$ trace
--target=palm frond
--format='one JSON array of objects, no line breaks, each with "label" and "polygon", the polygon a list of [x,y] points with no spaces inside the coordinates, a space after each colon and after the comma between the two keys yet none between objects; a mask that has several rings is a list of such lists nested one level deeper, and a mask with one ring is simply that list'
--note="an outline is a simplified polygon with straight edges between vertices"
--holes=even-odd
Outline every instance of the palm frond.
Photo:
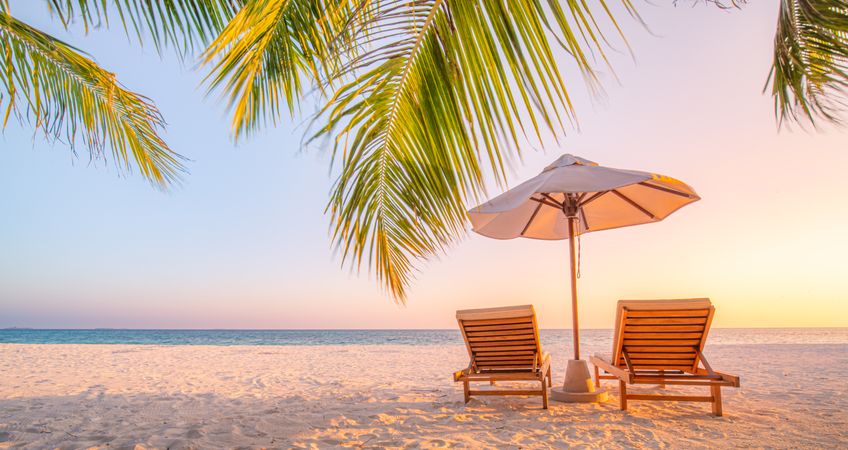
[{"label": "palm frond", "polygon": [[229,106],[233,113],[232,127],[236,138],[267,123],[276,124],[284,105],[290,113],[294,111],[304,87],[313,85],[321,76],[320,72],[331,65],[332,56],[329,49],[351,11],[350,1],[342,0],[250,0],[226,26],[219,36],[212,42],[203,54],[203,63],[212,67],[205,80],[210,86],[210,90],[220,89],[229,95]]},{"label": "palm frond", "polygon": [[848,0],[781,0],[775,42],[773,67],[769,77],[775,102],[775,113],[781,123],[788,119],[798,123],[808,120],[815,126],[817,118],[834,123],[841,123],[841,116],[846,110],[848,98]]},{"label": "palm frond", "polygon": [[4,128],[12,115],[21,121],[33,123],[37,130],[42,130],[47,137],[66,141],[73,147],[80,140],[86,145],[93,159],[106,159],[106,150],[110,149],[115,163],[122,171],[131,171],[131,160],[143,176],[159,187],[165,187],[177,181],[184,168],[181,162],[182,157],[170,150],[159,134],[165,122],[159,112],[149,99],[127,90],[117,82],[115,75],[105,70],[70,46],[12,17],[5,10],[0,10],[0,54],[2,58],[0,79],[7,95],[0,98],[0,108],[4,108]]},{"label": "palm frond", "polygon": [[[439,253],[464,233],[467,218],[465,201],[484,192],[483,171],[489,166],[500,183],[504,180],[505,161],[519,154],[518,145],[527,136],[541,139],[542,129],[564,131],[565,123],[574,120],[574,111],[552,45],[564,46],[588,82],[594,82],[593,58],[603,59],[603,31],[584,2],[566,2],[566,9],[557,2],[505,2],[498,0],[448,2],[441,0],[393,0],[367,4],[368,46],[344,63],[334,78],[342,84],[323,111],[327,123],[314,135],[335,137],[334,159],[342,161],[341,173],[335,185],[328,208],[332,218],[334,240],[345,260],[359,267],[366,261],[389,292],[403,302],[417,262]],[[614,24],[615,20],[603,1],[598,10]],[[632,12],[629,1],[621,2]]]},{"label": "palm frond", "polygon": [[198,47],[202,48],[217,36],[241,6],[243,0],[173,0],[161,1],[139,0],[48,0],[48,5],[66,27],[79,20],[86,29],[103,25],[107,26],[111,25],[115,16],[128,35],[134,35],[141,44],[148,35],[159,53],[168,46],[172,46],[180,56],[185,57]]}]

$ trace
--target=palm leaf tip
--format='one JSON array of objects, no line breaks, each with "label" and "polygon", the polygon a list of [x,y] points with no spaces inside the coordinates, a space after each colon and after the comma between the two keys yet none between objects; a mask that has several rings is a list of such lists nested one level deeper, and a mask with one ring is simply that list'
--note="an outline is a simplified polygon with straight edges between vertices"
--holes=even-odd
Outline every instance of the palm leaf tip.
[{"label": "palm leaf tip", "polygon": [[841,125],[848,102],[848,3],[844,0],[781,0],[774,46],[774,60],[769,78],[775,103],[775,113],[781,123],[790,120],[797,123],[808,121],[816,126],[818,119]]},{"label": "palm leaf tip", "polygon": [[167,47],[172,47],[182,59],[190,56],[196,48],[204,46],[217,35],[242,4],[243,0],[169,0],[165,1],[133,0],[47,0],[48,7],[59,19],[63,25],[67,28],[77,21],[81,22],[86,31],[103,25],[110,26],[114,24],[123,28],[128,37],[135,37],[140,44],[150,40],[158,53],[162,53]]},{"label": "palm leaf tip", "polygon": [[203,83],[208,83],[210,92],[219,89],[228,95],[228,105],[233,114],[232,129],[236,138],[249,133],[264,125],[275,125],[280,119],[281,110],[285,107],[293,114],[306,85],[320,80],[322,68],[334,67],[334,57],[329,50],[334,40],[347,40],[338,31],[339,23],[346,23],[353,6],[349,0],[249,0],[202,54],[202,64],[211,68]]},{"label": "palm leaf tip", "polygon": [[73,147],[80,141],[87,147],[93,160],[106,160],[106,150],[111,151],[112,159],[121,171],[132,171],[133,166],[155,186],[166,188],[178,182],[185,169],[183,164],[184,158],[171,150],[159,134],[164,127],[164,121],[160,113],[149,99],[126,89],[117,81],[115,76],[68,45],[19,21],[5,12],[0,11],[0,53],[3,57],[0,78],[7,95],[4,114],[6,120],[13,115],[22,122],[32,123],[49,138],[68,142]]}]

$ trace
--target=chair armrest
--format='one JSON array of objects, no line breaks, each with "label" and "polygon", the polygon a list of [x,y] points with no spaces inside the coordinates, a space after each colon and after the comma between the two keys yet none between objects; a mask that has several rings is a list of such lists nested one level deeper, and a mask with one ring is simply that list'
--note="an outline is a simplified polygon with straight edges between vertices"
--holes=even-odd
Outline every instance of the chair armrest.
[{"label": "chair armrest", "polygon": [[615,366],[598,355],[590,357],[590,362],[596,366],[611,374],[619,379],[628,383],[632,383],[633,381],[634,374],[626,370]]},{"label": "chair armrest", "polygon": [[737,376],[724,373],[720,372],[714,372],[718,375],[725,381],[729,382],[734,387],[740,387],[740,378]]},{"label": "chair armrest", "polygon": [[470,374],[472,369],[472,364],[470,364],[467,368],[454,372],[453,375],[454,382],[457,382],[462,380],[462,379]]},{"label": "chair armrest", "polygon": [[551,357],[549,353],[544,351],[541,357],[540,372],[544,374],[547,370],[549,367],[551,363]]}]

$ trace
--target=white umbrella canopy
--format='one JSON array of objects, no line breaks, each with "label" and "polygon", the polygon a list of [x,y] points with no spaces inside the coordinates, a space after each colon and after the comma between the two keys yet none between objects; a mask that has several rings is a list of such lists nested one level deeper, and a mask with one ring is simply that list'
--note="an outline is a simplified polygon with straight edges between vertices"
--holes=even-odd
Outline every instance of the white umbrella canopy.
[{"label": "white umbrella canopy", "polygon": [[496,239],[511,239],[519,237],[550,240],[569,239],[568,212],[572,209],[577,219],[574,235],[609,229],[660,221],[678,209],[700,198],[690,186],[674,178],[647,172],[602,167],[591,161],[567,154],[557,159],[537,176],[494,198],[470,210],[469,215],[475,232]]},{"label": "white umbrella canopy", "polygon": [[574,237],[585,233],[660,221],[678,209],[700,198],[690,186],[673,178],[652,173],[603,167],[591,161],[566,153],[543,170],[541,174],[470,210],[469,215],[475,232],[495,239],[511,239],[521,237],[550,240],[569,239],[574,359],[569,361],[562,390],[553,389],[553,399],[564,401],[603,401],[605,392],[595,392],[586,362],[580,360]]}]

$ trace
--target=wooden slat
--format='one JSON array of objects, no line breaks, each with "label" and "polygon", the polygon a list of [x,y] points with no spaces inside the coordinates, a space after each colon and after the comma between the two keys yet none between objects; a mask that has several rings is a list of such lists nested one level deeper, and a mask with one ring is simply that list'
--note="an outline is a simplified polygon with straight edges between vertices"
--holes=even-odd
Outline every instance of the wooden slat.
[{"label": "wooden slat", "polygon": [[[535,350],[535,346],[532,347],[528,344],[524,345],[512,345],[490,346],[473,348],[472,352],[476,357],[495,356],[516,356],[522,358],[531,356],[535,354],[535,351],[530,353],[521,353],[532,349]],[[505,352],[505,353],[498,355],[492,353],[495,352]]]},{"label": "wooden slat", "polygon": [[701,332],[705,329],[703,325],[672,325],[658,324],[656,325],[629,325],[624,327],[625,333],[630,332]]},{"label": "wooden slat", "polygon": [[512,355],[508,356],[479,356],[474,359],[478,362],[483,361],[530,361],[531,363],[536,360],[535,356],[529,355]]},{"label": "wooden slat", "polygon": [[713,402],[713,397],[691,396],[663,395],[647,394],[627,394],[627,399],[634,400],[646,400],[669,401],[677,401],[700,402]]},{"label": "wooden slat", "polygon": [[488,351],[484,351],[474,352],[477,357],[496,356],[518,356],[522,357],[527,356],[532,356],[536,354],[536,352],[531,350],[517,350],[512,352],[506,351],[496,352]]},{"label": "wooden slat", "polygon": [[[686,365],[691,369],[694,365],[695,360],[693,356],[693,358],[667,358],[664,360],[671,360],[680,361],[676,364],[682,364]],[[653,359],[649,358],[635,358],[642,362],[642,365],[649,364],[651,363],[647,361],[659,361],[664,359],[662,358],[657,358]],[[619,361],[619,365],[625,364],[625,360],[623,358]]]},{"label": "wooden slat", "polygon": [[508,324],[485,326],[476,326],[468,324],[463,326],[467,333],[471,332],[486,331],[507,330],[512,329],[521,329],[525,328],[532,329],[532,322],[526,322],[524,323]]},{"label": "wooden slat", "polygon": [[[643,371],[648,371],[659,370],[670,371],[672,367],[683,368],[679,370],[684,370],[691,371],[694,365],[694,360],[690,360],[686,361],[681,361],[673,363],[652,363],[643,361],[639,363],[632,363],[636,372]],[[625,366],[625,362],[621,362],[618,366],[623,368]]]},{"label": "wooden slat", "polygon": [[488,352],[499,351],[501,352],[506,351],[533,350],[537,349],[535,345],[522,345],[520,346],[510,346],[488,347],[484,347],[483,350],[478,349],[474,351],[476,355],[478,351],[484,351]]},{"label": "wooden slat", "polygon": [[634,318],[628,318],[625,321],[625,325],[658,325],[669,324],[690,325],[705,324],[707,319],[706,317],[686,317],[664,318],[652,318],[648,317]]},{"label": "wooden slat", "polygon": [[694,359],[631,359],[632,363],[636,366],[645,365],[672,365],[685,366],[692,367],[694,360]]},{"label": "wooden slat", "polygon": [[636,359],[684,359],[692,361],[695,357],[695,353],[668,353],[660,352],[642,353],[638,353],[630,352],[631,358]]},{"label": "wooden slat", "polygon": [[624,339],[624,346],[628,348],[628,352],[630,346],[694,346],[699,344],[701,340],[695,339],[690,340],[684,339],[669,340],[633,339]]},{"label": "wooden slat", "polygon": [[535,360],[529,359],[502,359],[500,360],[476,360],[477,366],[494,366],[499,364],[508,365],[532,366]]},{"label": "wooden slat", "polygon": [[475,361],[487,360],[487,361],[510,360],[527,360],[532,361],[536,359],[535,355],[516,355],[494,356],[479,356],[475,358]]},{"label": "wooden slat", "polygon": [[532,367],[535,361],[511,361],[507,360],[505,361],[485,361],[477,362],[477,367],[507,366],[513,366]]},{"label": "wooden slat", "polygon": [[670,385],[693,386],[712,386],[716,385],[727,386],[732,386],[729,382],[718,380],[714,381],[704,380],[661,380],[659,381],[655,379],[643,378],[637,376],[634,380],[634,384],[659,384]]},{"label": "wooden slat", "polygon": [[479,365],[478,368],[482,370],[491,369],[503,368],[504,369],[512,369],[523,368],[532,369],[532,364],[528,364],[524,363],[525,364],[493,364]]},{"label": "wooden slat", "polygon": [[644,339],[648,338],[665,339],[699,339],[702,337],[702,333],[679,333],[675,332],[671,333],[661,333],[643,332],[631,333],[625,332],[624,337],[625,340],[632,339]]},{"label": "wooden slat", "polygon": [[540,390],[496,390],[498,391],[490,390],[470,390],[469,393],[471,395],[486,396],[507,395],[518,395],[527,396],[536,395],[540,395],[544,392]]},{"label": "wooden slat", "polygon": [[535,341],[531,339],[524,339],[522,340],[517,340],[501,342],[491,342],[487,341],[481,342],[470,342],[472,349],[480,349],[486,347],[518,346],[525,345],[533,345],[532,349],[535,348]]},{"label": "wooden slat", "polygon": [[498,336],[468,337],[469,342],[492,342],[503,341],[526,340],[533,340],[535,336],[532,333],[530,334],[500,336]]},{"label": "wooden slat", "polygon": [[[519,355],[515,356],[502,356],[505,358],[515,358],[519,360],[520,360],[525,357],[522,355]],[[480,356],[476,356],[478,357],[474,358],[475,360],[480,359]]]},{"label": "wooden slat", "polygon": [[668,353],[680,353],[695,354],[695,346],[675,346],[671,345],[667,346],[645,346],[631,345],[627,347],[628,352],[632,354],[639,353],[651,353],[655,352]]},{"label": "wooden slat", "polygon": [[470,337],[502,336],[517,335],[523,335],[528,334],[532,336],[534,332],[532,328],[525,328],[523,329],[497,330],[498,331],[484,331],[478,332],[466,331],[466,335]]},{"label": "wooden slat", "polygon": [[646,317],[707,317],[709,313],[710,309],[701,309],[697,310],[627,310],[627,318]]},{"label": "wooden slat", "polygon": [[722,378],[720,376],[698,375],[686,373],[670,373],[664,372],[661,374],[656,370],[651,370],[645,369],[637,372],[635,376],[640,378],[657,380],[662,379],[674,379],[697,380],[718,380]]},{"label": "wooden slat", "polygon": [[471,381],[488,381],[493,379],[498,380],[538,380],[540,375],[532,371],[523,370],[521,371],[505,371],[469,374],[464,377]]},{"label": "wooden slat", "polygon": [[489,366],[502,365],[506,366],[510,365],[531,366],[534,364],[534,360],[499,360],[495,361],[476,361],[478,366]]},{"label": "wooden slat", "polygon": [[680,365],[647,365],[643,364],[641,365],[634,365],[634,367],[638,366],[640,369],[649,368],[657,370],[661,369],[670,370],[692,370],[692,364]]},{"label": "wooden slat", "polygon": [[501,325],[524,324],[532,324],[532,317],[521,317],[519,318],[497,319],[475,320],[463,320],[463,324],[465,327],[491,325]]},{"label": "wooden slat", "polygon": [[[513,355],[509,356],[485,357],[481,357],[479,356],[475,357],[475,361],[481,360],[484,361],[524,361],[526,360],[533,361],[536,359],[532,357],[528,358],[523,355]],[[507,358],[505,359],[486,359],[488,358]]]},{"label": "wooden slat", "polygon": [[482,374],[528,374],[539,375],[540,371],[538,367],[526,366],[501,367],[495,366],[485,366],[487,367],[478,368],[477,373]]}]

